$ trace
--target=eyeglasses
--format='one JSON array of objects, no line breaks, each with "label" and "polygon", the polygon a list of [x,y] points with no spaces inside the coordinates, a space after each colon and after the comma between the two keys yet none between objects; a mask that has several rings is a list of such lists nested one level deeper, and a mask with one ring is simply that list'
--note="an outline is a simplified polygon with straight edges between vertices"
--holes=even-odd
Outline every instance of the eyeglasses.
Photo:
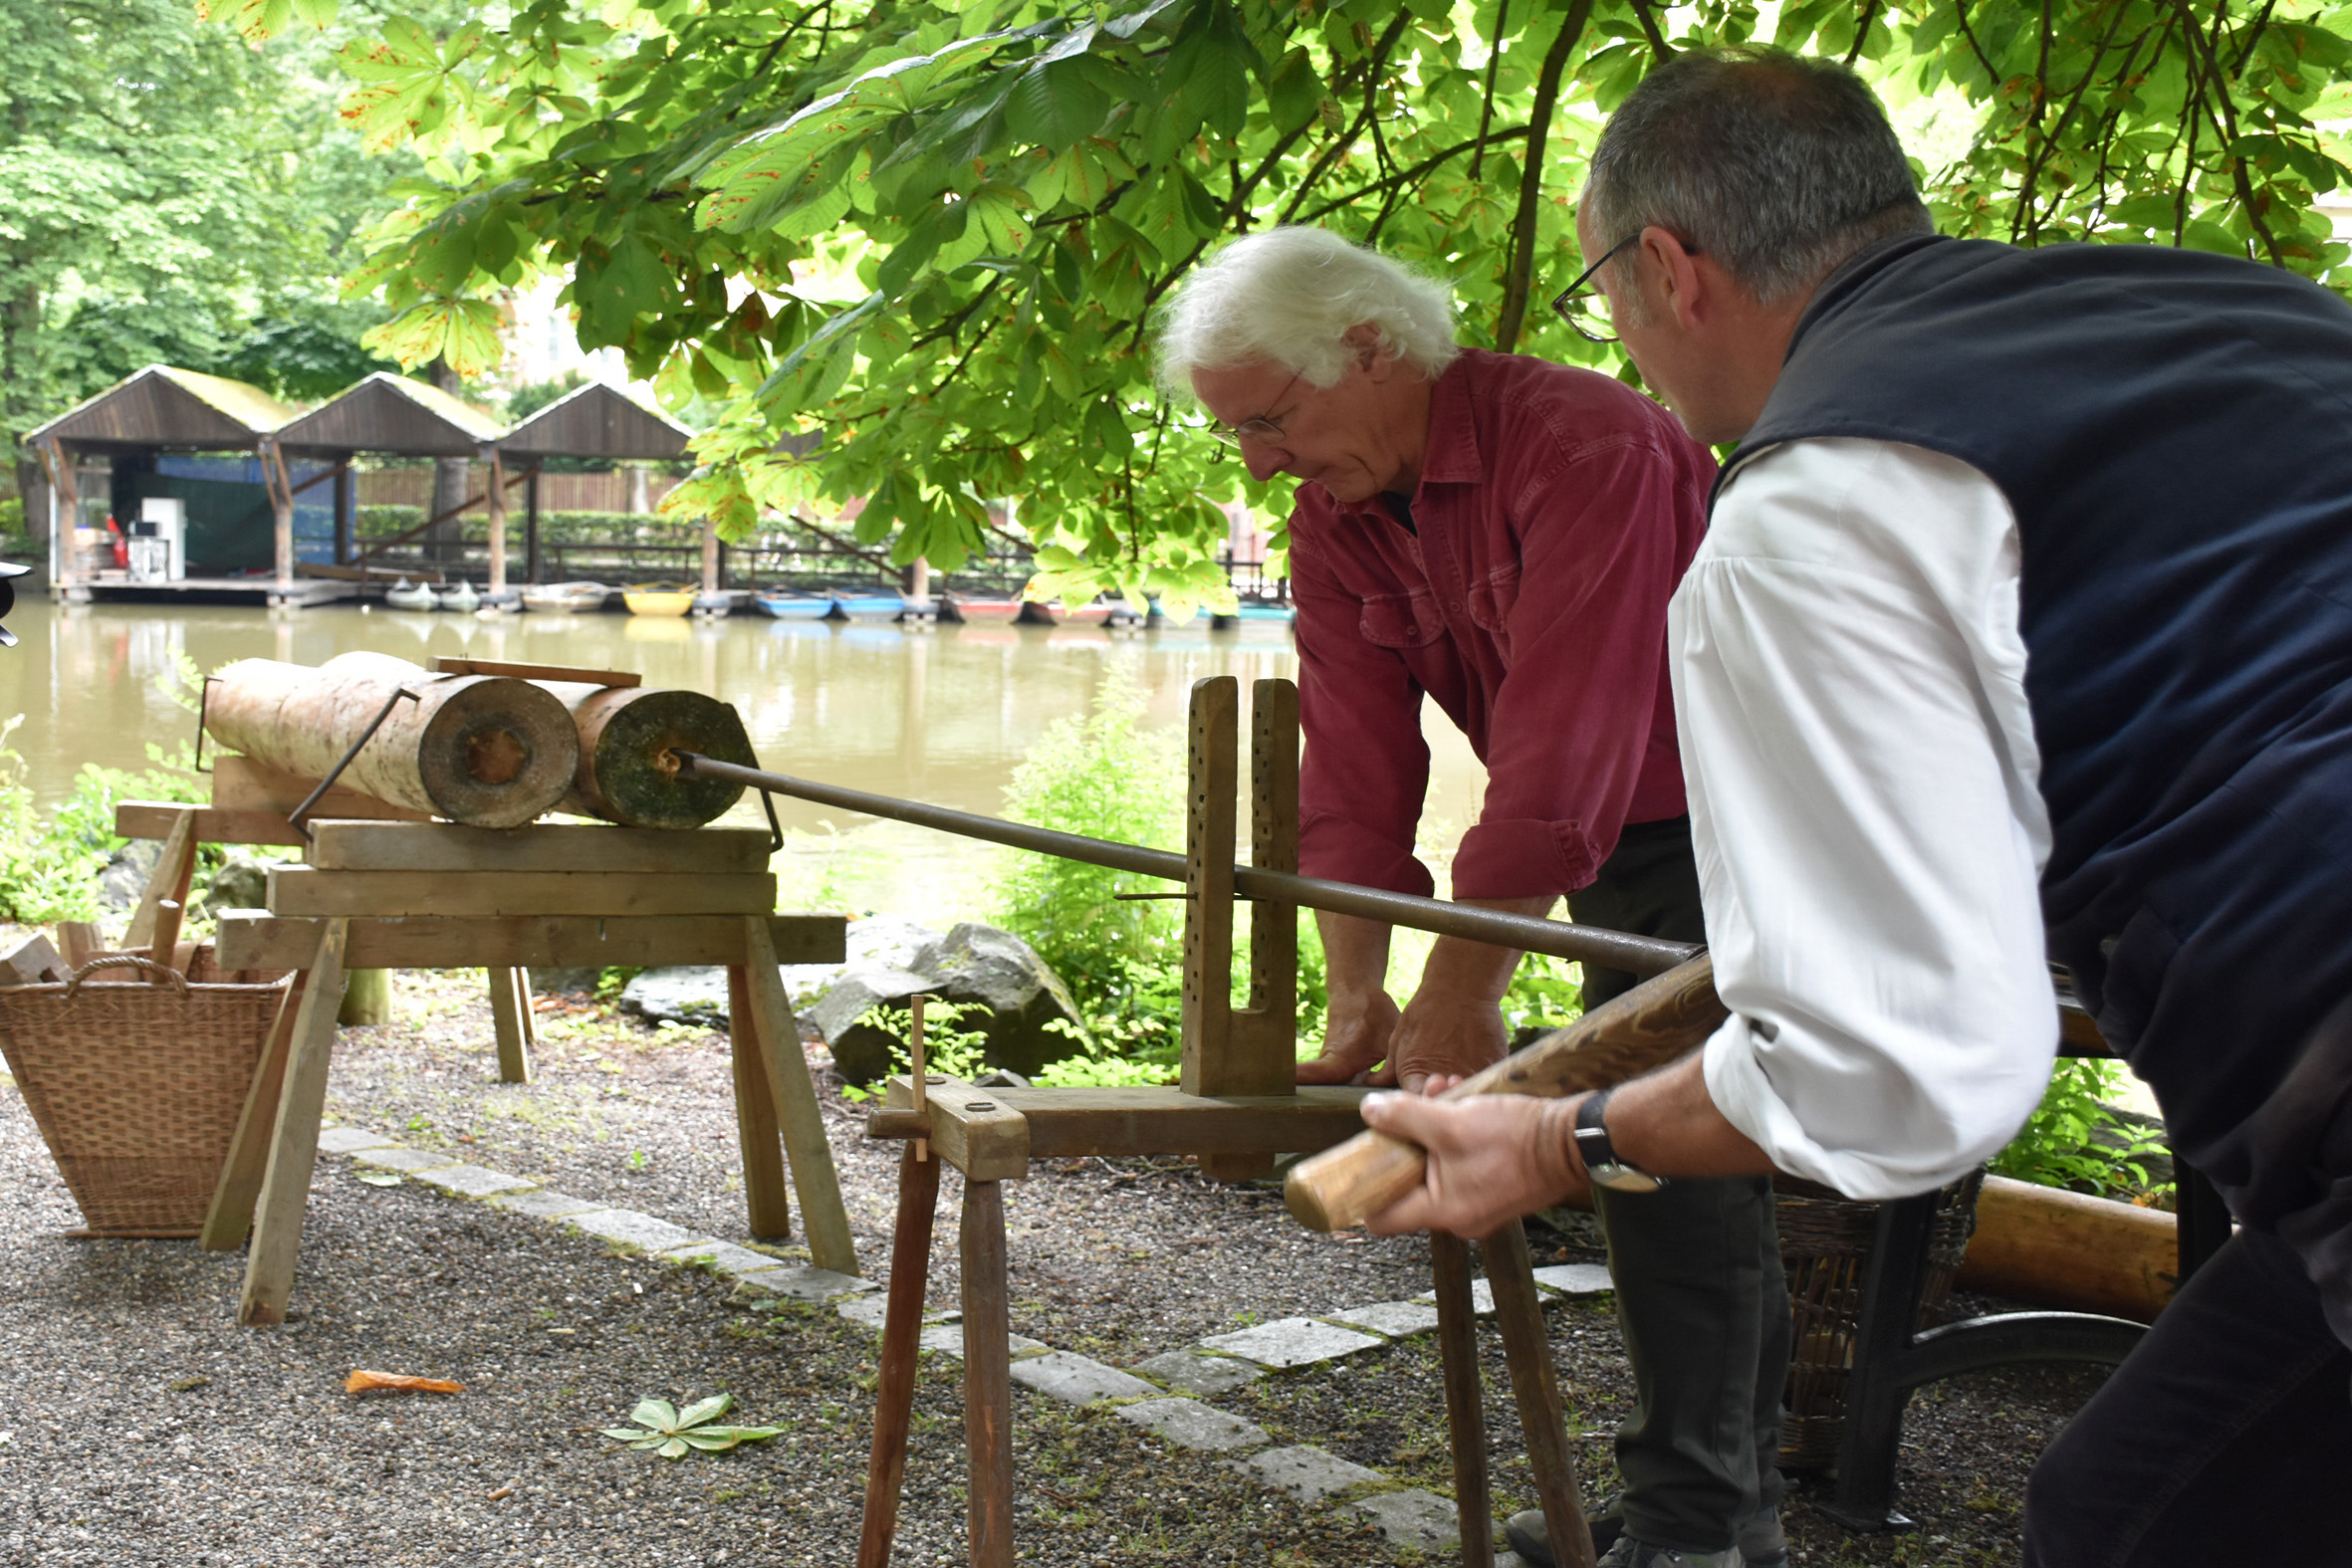
[{"label": "eyeglasses", "polygon": [[1243,421],[1234,427],[1213,422],[1205,432],[1228,446],[1238,448],[1244,437],[1271,443],[1279,443],[1287,439],[1285,431],[1272,416],[1273,410],[1281,408],[1283,400],[1303,375],[1302,370],[1294,375],[1270,406],[1269,413]]},{"label": "eyeglasses", "polygon": [[1582,272],[1550,302],[1550,309],[1574,331],[1592,342],[1606,343],[1617,341],[1607,295],[1596,289],[1581,293],[1599,271],[1618,254],[1637,242],[1640,236],[1638,232],[1612,246]]}]

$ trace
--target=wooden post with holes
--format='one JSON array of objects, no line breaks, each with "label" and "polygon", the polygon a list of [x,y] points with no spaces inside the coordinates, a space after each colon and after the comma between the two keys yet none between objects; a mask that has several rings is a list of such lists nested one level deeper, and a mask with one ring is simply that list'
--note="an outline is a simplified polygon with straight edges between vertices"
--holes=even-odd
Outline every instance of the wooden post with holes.
[{"label": "wooden post with holes", "polygon": [[1181,1088],[1189,1095],[1228,1093],[1241,1074],[1234,1059],[1230,997],[1233,950],[1233,878],[1237,778],[1237,681],[1229,675],[1197,680],[1190,698],[1186,823],[1187,884],[1182,958]]}]

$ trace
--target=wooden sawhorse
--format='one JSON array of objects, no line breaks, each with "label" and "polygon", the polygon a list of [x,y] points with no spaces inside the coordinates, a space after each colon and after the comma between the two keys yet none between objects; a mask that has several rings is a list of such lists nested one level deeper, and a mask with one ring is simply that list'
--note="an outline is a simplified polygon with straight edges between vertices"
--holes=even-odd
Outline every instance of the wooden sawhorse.
[{"label": "wooden sawhorse", "polygon": [[[134,913],[123,944],[132,951],[149,946],[158,928],[176,934],[178,911],[163,904],[185,902],[197,846],[206,843],[306,847],[310,840],[288,817],[315,791],[315,783],[271,770],[240,756],[224,755],[213,760],[213,803],[197,807],[175,802],[130,800],[117,803],[114,830],[124,838],[160,840],[164,846],[144,897]],[[530,1083],[537,1041],[528,973],[522,968],[491,967],[488,974],[501,1082]],[[399,822],[429,822],[426,816],[336,784],[325,792],[313,809],[320,818]]]},{"label": "wooden sawhorse", "polygon": [[[930,1159],[910,1142],[902,1164],[858,1568],[885,1568],[890,1556],[904,1469],[940,1165],[954,1165],[966,1178],[961,1236],[970,1568],[1010,1568],[1014,1561],[1008,1276],[1002,1182],[1025,1176],[1032,1157],[1197,1155],[1206,1174],[1240,1180],[1270,1170],[1276,1154],[1318,1151],[1360,1132],[1360,1088],[1295,1087],[1296,906],[1262,901],[1251,919],[1250,1006],[1232,1008],[1235,825],[1238,801],[1237,682],[1220,676],[1195,683],[1191,699],[1181,1087],[989,1090],[926,1073],[922,1110],[910,1075],[892,1078],[868,1135],[928,1141]],[[1564,1563],[1589,1568],[1589,1534],[1577,1498],[1558,1392],[1524,1231],[1515,1223],[1484,1243],[1506,1354],[1547,1523]],[[1467,1242],[1431,1236],[1464,1562],[1470,1568],[1491,1568],[1493,1536]],[[1255,683],[1251,756],[1253,865],[1288,872],[1296,870],[1298,718],[1296,687],[1285,680]]]},{"label": "wooden sawhorse", "polygon": [[280,1323],[289,1298],[324,1105],[337,1014],[348,969],[725,965],[730,972],[733,1078],[752,1235],[777,1239],[790,1233],[787,1164],[815,1263],[850,1275],[859,1270],[819,1107],[778,964],[840,962],[845,952],[845,916],[773,914],[774,879],[766,873],[709,868],[741,859],[747,837],[765,865],[767,835],[715,829],[667,831],[562,824],[493,831],[439,823],[316,821],[309,865],[272,871],[269,910],[225,912],[215,944],[223,968],[295,970],[294,984],[266,1047],[199,1240],[206,1249],[231,1249],[252,1235],[238,1319],[248,1325]]}]

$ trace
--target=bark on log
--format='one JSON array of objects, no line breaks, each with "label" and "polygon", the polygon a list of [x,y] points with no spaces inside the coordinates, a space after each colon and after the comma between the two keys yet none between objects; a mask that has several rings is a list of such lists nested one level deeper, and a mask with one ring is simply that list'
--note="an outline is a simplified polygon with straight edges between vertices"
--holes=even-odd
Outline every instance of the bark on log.
[{"label": "bark on log", "polygon": [[1993,1292],[2032,1304],[2151,1321],[2171,1297],[2178,1265],[2177,1220],[2169,1213],[1989,1176],[1978,1203],[1976,1228],[1955,1282],[1964,1288]]},{"label": "bark on log", "polygon": [[222,747],[304,780],[325,778],[399,688],[413,691],[417,701],[397,703],[338,782],[360,793],[477,827],[521,826],[558,805],[579,768],[580,735],[563,703],[530,682],[501,677],[436,675],[389,655],[353,651],[316,668],[266,660],[244,660],[222,669],[207,703],[206,729]]},{"label": "bark on log", "polygon": [[682,782],[668,754],[675,747],[751,768],[758,765],[740,717],[731,705],[694,691],[539,682],[573,712],[580,746],[576,777],[561,808],[630,826],[681,829],[698,827],[720,816],[742,796],[742,785],[703,778]]}]

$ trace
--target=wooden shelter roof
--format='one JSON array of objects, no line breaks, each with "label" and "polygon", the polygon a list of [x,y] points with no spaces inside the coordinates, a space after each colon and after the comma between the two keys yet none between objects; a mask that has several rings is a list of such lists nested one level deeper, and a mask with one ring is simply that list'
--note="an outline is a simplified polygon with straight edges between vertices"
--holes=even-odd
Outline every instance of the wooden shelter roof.
[{"label": "wooden shelter roof", "polygon": [[511,455],[606,458],[628,461],[664,461],[683,457],[692,431],[605,383],[590,381],[544,408],[514,428],[499,442],[502,451]]},{"label": "wooden shelter roof", "polygon": [[261,439],[296,416],[296,409],[250,383],[152,363],[28,433],[27,444],[53,439],[81,448],[161,447],[217,451],[253,449]]},{"label": "wooden shelter roof", "polygon": [[322,405],[284,424],[276,433],[278,444],[286,450],[350,452],[404,456],[441,457],[475,456],[483,442],[497,440],[506,429],[494,415],[427,383],[379,370]]}]

